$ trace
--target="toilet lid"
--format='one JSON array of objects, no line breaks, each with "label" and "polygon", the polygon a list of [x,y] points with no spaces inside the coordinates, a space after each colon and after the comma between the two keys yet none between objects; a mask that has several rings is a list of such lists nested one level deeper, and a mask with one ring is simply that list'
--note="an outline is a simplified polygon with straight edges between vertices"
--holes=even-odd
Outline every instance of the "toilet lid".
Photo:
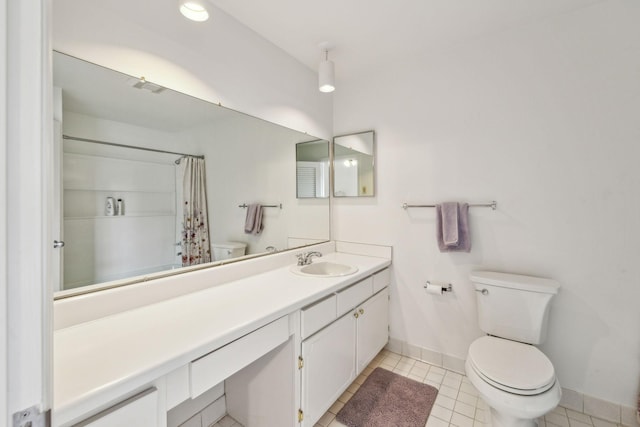
[{"label": "toilet lid", "polygon": [[474,341],[469,348],[469,359],[477,373],[494,386],[516,394],[530,395],[540,393],[550,388],[555,382],[555,374],[554,367],[546,356],[534,346],[505,339],[489,336],[485,336]]}]

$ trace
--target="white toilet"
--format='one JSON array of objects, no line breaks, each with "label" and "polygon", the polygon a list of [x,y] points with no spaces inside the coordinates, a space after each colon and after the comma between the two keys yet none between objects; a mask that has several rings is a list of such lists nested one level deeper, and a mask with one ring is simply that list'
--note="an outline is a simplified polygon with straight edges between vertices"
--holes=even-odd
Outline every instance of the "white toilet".
[{"label": "white toilet", "polygon": [[535,345],[540,344],[545,340],[550,302],[559,289],[559,283],[553,280],[512,274],[483,271],[471,273],[471,279],[477,292],[478,315],[480,328],[489,335],[476,339],[470,346],[465,365],[465,370],[468,378],[490,408],[492,427],[528,427],[537,425],[536,419],[555,408],[561,400],[561,388],[552,363]]},{"label": "white toilet", "polygon": [[245,255],[247,244],[240,242],[225,242],[221,243],[212,243],[213,257],[214,261],[218,261],[225,260],[238,257]]}]

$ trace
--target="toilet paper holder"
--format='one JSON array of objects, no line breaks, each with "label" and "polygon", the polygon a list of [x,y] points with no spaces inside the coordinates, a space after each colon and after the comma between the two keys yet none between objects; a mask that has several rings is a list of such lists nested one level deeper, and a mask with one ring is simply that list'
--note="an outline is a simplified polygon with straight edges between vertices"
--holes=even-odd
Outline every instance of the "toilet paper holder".
[{"label": "toilet paper holder", "polygon": [[432,284],[431,281],[427,280],[423,287],[425,290],[429,288],[429,286],[436,287],[440,287],[441,289],[441,293],[450,292],[452,292],[452,285],[453,284],[449,283],[445,285],[440,285]]}]

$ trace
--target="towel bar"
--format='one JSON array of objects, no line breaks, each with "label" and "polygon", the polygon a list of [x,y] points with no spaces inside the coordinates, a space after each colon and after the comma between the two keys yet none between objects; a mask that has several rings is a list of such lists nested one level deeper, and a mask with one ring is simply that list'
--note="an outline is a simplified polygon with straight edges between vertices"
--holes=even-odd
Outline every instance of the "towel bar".
[{"label": "towel bar", "polygon": [[[275,205],[261,205],[261,207],[277,208],[282,209],[282,203]],[[239,208],[247,208],[248,206],[246,203],[244,204],[238,205]]]},{"label": "towel bar", "polygon": [[[402,208],[406,210],[406,209],[411,208],[435,208],[437,204],[409,204],[405,202],[405,203],[402,204]],[[469,204],[470,207],[489,207],[493,210],[497,209],[497,201],[493,201],[489,203],[473,204]]]}]

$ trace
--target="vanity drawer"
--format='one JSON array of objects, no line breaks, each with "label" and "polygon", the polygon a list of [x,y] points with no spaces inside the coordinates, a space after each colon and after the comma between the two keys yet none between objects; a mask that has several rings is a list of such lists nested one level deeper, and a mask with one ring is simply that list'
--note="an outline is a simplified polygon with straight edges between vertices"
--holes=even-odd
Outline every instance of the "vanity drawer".
[{"label": "vanity drawer", "polygon": [[364,301],[373,294],[373,277],[369,277],[337,293],[337,315],[340,316],[349,310],[352,309]]},{"label": "vanity drawer", "polygon": [[288,339],[289,335],[289,324],[288,315],[279,319],[240,338],[190,363],[190,395],[193,399],[221,382],[233,374],[261,357]]},{"label": "vanity drawer", "polygon": [[384,288],[390,285],[390,272],[389,268],[387,268],[373,275],[373,292],[374,294],[378,292]]},{"label": "vanity drawer", "polygon": [[311,335],[326,325],[335,320],[337,316],[336,305],[337,298],[334,293],[323,300],[301,310],[301,334],[303,338],[305,338]]},{"label": "vanity drawer", "polygon": [[155,387],[149,389],[97,414],[88,419],[73,425],[73,427],[101,427],[122,426],[155,427],[159,425],[158,418],[158,401],[159,393]]}]

